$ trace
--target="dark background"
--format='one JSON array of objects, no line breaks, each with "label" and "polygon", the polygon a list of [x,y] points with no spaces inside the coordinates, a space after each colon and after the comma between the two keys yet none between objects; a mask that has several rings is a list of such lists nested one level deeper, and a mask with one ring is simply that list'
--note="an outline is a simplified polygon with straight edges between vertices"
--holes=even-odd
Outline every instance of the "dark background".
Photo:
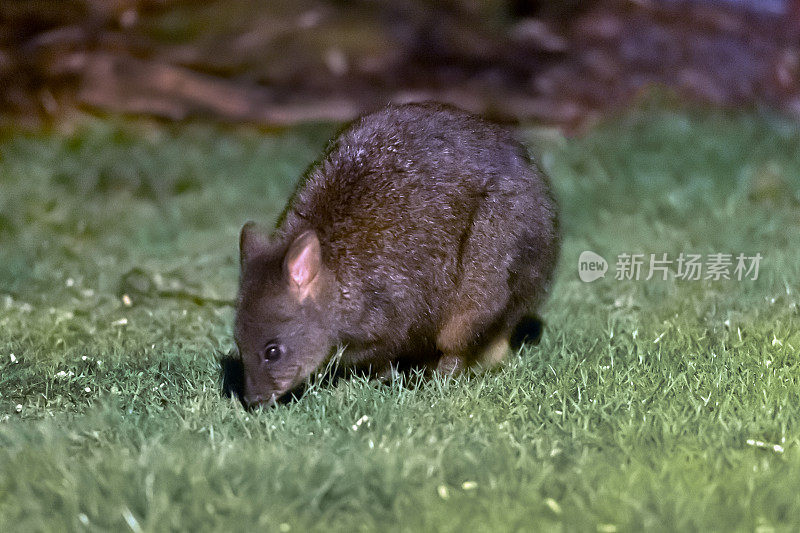
[{"label": "dark background", "polygon": [[0,5],[0,106],[4,124],[32,127],[70,119],[76,110],[151,116],[171,120],[197,118],[274,127],[315,120],[343,120],[390,101],[440,99],[500,120],[548,122],[578,131],[652,86],[666,86],[680,98],[722,106],[763,105],[800,117],[800,0],[669,1],[665,0],[567,0],[559,2],[508,0],[395,1],[253,0],[65,0],[61,1],[5,0]]}]

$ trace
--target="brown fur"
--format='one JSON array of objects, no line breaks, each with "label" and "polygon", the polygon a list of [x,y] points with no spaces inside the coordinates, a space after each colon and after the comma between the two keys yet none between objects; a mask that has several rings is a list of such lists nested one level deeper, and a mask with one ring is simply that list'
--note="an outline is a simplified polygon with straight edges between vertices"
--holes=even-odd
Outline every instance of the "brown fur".
[{"label": "brown fur", "polygon": [[249,223],[243,227],[240,244],[242,265],[235,334],[245,369],[245,401],[251,405],[268,402],[290,391],[324,363],[338,344],[347,345],[342,361],[346,367],[370,368],[378,374],[394,366],[422,365],[448,372],[500,362],[515,326],[540,306],[547,294],[558,253],[557,211],[545,176],[530,161],[524,148],[505,130],[454,108],[429,103],[388,107],[358,119],[333,140],[323,158],[302,179],[271,237]]}]

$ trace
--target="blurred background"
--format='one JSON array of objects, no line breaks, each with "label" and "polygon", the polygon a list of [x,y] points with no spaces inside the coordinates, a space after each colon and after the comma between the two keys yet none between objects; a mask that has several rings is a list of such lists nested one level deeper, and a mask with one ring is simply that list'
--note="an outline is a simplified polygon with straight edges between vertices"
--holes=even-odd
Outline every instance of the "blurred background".
[{"label": "blurred background", "polygon": [[268,128],[313,121],[341,121],[391,101],[442,100],[499,120],[554,124],[569,132],[580,131],[657,85],[684,99],[717,106],[763,106],[800,118],[800,0],[446,0],[351,1],[323,0],[61,0],[5,0],[0,3],[0,114],[4,126],[37,128],[52,123],[63,123],[84,112],[152,117],[172,121],[198,118],[226,123],[249,123]]}]

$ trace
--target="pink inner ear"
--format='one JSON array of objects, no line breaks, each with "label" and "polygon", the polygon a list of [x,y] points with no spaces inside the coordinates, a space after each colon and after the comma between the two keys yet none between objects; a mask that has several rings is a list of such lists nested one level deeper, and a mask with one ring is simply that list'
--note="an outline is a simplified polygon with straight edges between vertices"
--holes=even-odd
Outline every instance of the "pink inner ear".
[{"label": "pink inner ear", "polygon": [[312,270],[309,264],[310,258],[310,250],[306,247],[289,265],[289,271],[292,281],[297,285],[301,287],[308,284],[313,277]]},{"label": "pink inner ear", "polygon": [[292,283],[300,288],[305,288],[310,284],[317,274],[320,266],[321,258],[321,254],[319,242],[316,235],[310,231],[303,234],[295,240],[287,254],[286,266],[288,275]]}]

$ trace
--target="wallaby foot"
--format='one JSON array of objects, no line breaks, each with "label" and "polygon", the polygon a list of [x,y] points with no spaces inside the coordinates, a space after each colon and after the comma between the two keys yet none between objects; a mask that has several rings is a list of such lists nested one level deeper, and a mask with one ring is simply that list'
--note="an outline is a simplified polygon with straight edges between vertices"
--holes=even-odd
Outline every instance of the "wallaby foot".
[{"label": "wallaby foot", "polygon": [[436,371],[444,375],[449,375],[453,376],[462,372],[466,367],[465,363],[462,357],[454,354],[445,354],[440,357],[436,367]]},{"label": "wallaby foot", "polygon": [[379,370],[373,372],[375,378],[382,383],[389,383],[399,378],[400,374],[398,368],[394,365],[390,363]]}]

